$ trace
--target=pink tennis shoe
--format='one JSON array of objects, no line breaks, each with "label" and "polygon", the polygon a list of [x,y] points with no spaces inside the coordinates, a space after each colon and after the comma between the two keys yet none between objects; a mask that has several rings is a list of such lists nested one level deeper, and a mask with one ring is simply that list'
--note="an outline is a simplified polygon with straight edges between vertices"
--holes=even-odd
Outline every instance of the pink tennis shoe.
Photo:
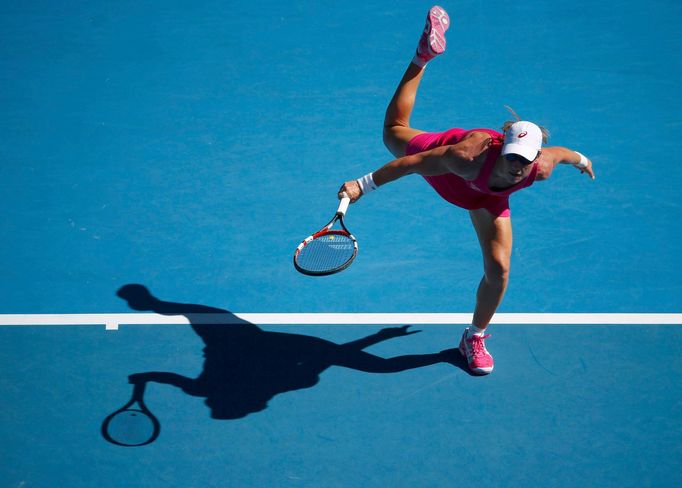
[{"label": "pink tennis shoe", "polygon": [[422,67],[429,61],[436,56],[441,54],[445,51],[446,47],[445,31],[447,31],[450,25],[450,20],[446,11],[441,6],[433,6],[428,13],[425,27],[416,50],[416,54],[413,62]]},{"label": "pink tennis shoe", "polygon": [[475,335],[468,337],[469,328],[466,328],[461,339],[459,347],[460,352],[467,360],[469,368],[472,373],[482,375],[488,374],[492,372],[494,366],[494,362],[492,357],[485,347],[484,340],[490,337],[490,335],[479,336]]}]

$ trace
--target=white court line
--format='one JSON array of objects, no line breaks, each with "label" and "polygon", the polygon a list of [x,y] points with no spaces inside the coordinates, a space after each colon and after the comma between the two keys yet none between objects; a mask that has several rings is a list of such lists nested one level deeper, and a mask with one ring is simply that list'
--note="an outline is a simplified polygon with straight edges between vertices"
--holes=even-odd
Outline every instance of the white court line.
[{"label": "white court line", "polygon": [[[166,315],[151,313],[115,313],[111,314],[0,314],[0,326],[42,326],[105,325],[107,330],[117,330],[120,325],[155,325],[198,324],[233,324],[245,321],[257,325],[446,325],[467,325],[471,323],[472,313],[245,313]],[[531,325],[682,325],[682,314],[672,313],[497,313],[490,324]]]}]

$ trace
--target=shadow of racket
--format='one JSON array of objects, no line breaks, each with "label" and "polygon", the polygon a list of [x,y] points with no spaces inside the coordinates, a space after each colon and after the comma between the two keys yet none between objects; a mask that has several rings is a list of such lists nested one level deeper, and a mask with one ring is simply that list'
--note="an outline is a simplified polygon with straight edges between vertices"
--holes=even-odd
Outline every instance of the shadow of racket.
[{"label": "shadow of racket", "polygon": [[134,447],[146,445],[155,441],[160,432],[160,424],[158,420],[145,405],[143,399],[145,382],[134,384],[132,397],[128,403],[118,410],[106,417],[101,426],[101,435],[109,442],[116,445],[128,447]]}]

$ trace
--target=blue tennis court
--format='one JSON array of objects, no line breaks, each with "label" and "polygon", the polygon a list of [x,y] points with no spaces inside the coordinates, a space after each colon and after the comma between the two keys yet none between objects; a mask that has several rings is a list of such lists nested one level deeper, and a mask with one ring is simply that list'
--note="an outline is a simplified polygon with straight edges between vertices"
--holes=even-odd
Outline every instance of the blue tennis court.
[{"label": "blue tennis court", "polygon": [[[382,187],[350,207],[345,221],[359,242],[359,256],[348,270],[328,277],[308,277],[294,271],[292,254],[299,242],[334,214],[339,186],[393,160],[382,141],[384,111],[416,48],[430,2],[180,2],[31,1],[2,3],[0,25],[0,191],[4,199],[0,231],[0,407],[0,487],[197,486],[357,487],[545,486],[672,487],[682,486],[682,328],[679,323],[493,323],[487,345],[495,360],[495,372],[485,377],[472,376],[457,351],[462,324],[362,322],[358,314],[470,314],[483,270],[479,245],[467,212],[444,201],[416,174]],[[677,148],[682,109],[677,92],[682,76],[681,4],[667,0],[613,4],[530,0],[517,5],[472,1],[443,4],[452,19],[446,52],[426,67],[411,123],[425,131],[481,127],[497,129],[510,117],[504,105],[551,130],[550,144],[577,149],[594,161],[595,182],[568,166],[557,168],[551,179],[512,196],[513,249],[510,281],[500,314],[680,314],[682,288],[679,220],[682,171]],[[144,404],[161,425],[153,443],[126,448],[108,441],[101,430],[104,420],[132,399],[131,375],[144,385]],[[275,323],[253,314],[348,314],[349,320]],[[218,326],[200,318],[215,312],[230,319]],[[104,323],[130,313],[116,331]]]}]

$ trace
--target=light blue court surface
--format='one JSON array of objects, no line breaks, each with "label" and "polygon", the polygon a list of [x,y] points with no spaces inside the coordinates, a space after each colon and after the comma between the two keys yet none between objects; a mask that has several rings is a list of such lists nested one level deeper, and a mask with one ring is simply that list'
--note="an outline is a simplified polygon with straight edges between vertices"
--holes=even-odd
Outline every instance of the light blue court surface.
[{"label": "light blue court surface", "polygon": [[[155,298],[155,311],[181,315],[206,308],[243,313],[420,313],[471,312],[482,269],[478,244],[466,212],[445,203],[416,175],[382,188],[350,208],[346,221],[359,242],[360,256],[347,271],[322,279],[296,274],[290,260],[297,243],[332,215],[341,183],[374,170],[391,159],[380,139],[384,110],[413,53],[429,2],[95,2],[2,2],[0,20],[0,235],[0,314],[68,314],[141,312],[116,294],[123,285],[143,284]],[[462,326],[413,326],[421,333],[403,336],[375,325],[122,326],[117,332],[90,326],[0,326],[0,487],[227,487],[680,486],[682,454],[682,327],[649,325],[497,325],[487,343],[496,360],[495,373],[482,379],[468,375],[457,356],[445,353],[435,365],[424,364],[457,344]],[[682,292],[679,219],[682,164],[679,157],[682,6],[676,1],[601,3],[529,0],[520,4],[472,1],[443,4],[453,20],[446,54],[427,66],[411,124],[425,130],[500,126],[508,117],[504,104],[552,130],[551,144],[578,149],[593,160],[598,178],[593,182],[569,167],[559,168],[550,180],[512,196],[514,243],[511,280],[501,313],[680,313]],[[142,447],[122,447],[106,442],[100,431],[103,419],[131,399],[130,373],[175,373],[149,377],[143,400],[162,425],[157,441]],[[408,371],[388,373],[398,362]]]}]

